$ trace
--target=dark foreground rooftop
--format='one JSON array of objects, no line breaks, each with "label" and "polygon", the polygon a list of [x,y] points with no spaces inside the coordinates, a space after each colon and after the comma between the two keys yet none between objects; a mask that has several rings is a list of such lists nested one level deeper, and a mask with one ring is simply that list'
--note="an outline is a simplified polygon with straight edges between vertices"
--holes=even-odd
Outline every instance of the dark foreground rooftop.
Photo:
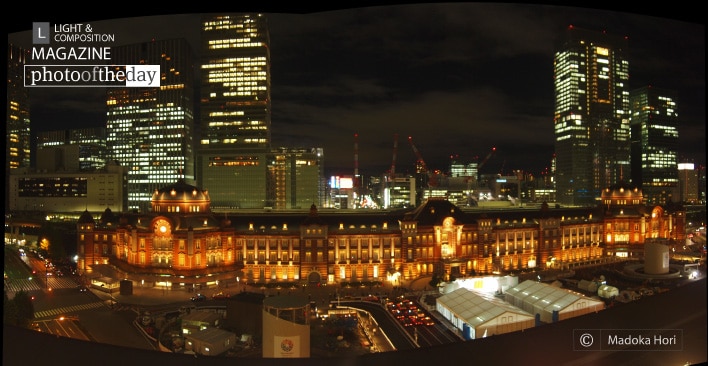
[{"label": "dark foreground rooftop", "polygon": [[[470,341],[408,351],[377,353],[351,358],[267,359],[238,359],[223,357],[207,357],[150,351],[82,341],[49,335],[22,328],[4,326],[3,341],[3,365],[79,365],[95,363],[103,365],[165,365],[176,366],[187,365],[232,366],[236,363],[250,365],[325,365],[329,366],[384,365],[434,365],[440,362],[448,364],[459,362],[477,365],[693,365],[708,362],[707,337],[707,297],[706,278],[665,293],[643,298],[637,301],[591,314],[517,332]],[[579,350],[573,331],[589,330],[631,329],[640,330],[663,329],[677,330],[682,337],[678,350],[664,351],[595,351]]]}]

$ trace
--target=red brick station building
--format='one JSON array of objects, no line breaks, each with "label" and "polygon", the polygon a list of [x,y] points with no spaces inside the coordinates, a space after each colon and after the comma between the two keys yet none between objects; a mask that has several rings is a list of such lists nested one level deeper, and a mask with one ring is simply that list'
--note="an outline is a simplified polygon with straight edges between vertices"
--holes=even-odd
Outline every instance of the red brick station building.
[{"label": "red brick station building", "polygon": [[568,268],[587,263],[599,263],[615,257],[642,259],[644,242],[658,241],[670,244],[685,241],[685,210],[679,205],[649,207],[644,204],[641,190],[621,185],[605,189],[597,207],[575,208],[511,208],[503,210],[464,210],[443,199],[430,199],[415,209],[406,211],[356,211],[324,210],[320,213],[314,204],[309,211],[238,212],[219,214],[211,212],[208,192],[180,181],[156,191],[152,198],[152,211],[148,213],[113,213],[107,208],[98,221],[86,210],[77,222],[78,269],[91,279],[106,275],[97,270],[109,264],[121,277],[113,280],[130,280],[137,285],[178,289],[234,283],[263,284],[387,282],[397,285],[402,281],[435,274],[444,280],[455,277],[509,273],[535,269]]}]

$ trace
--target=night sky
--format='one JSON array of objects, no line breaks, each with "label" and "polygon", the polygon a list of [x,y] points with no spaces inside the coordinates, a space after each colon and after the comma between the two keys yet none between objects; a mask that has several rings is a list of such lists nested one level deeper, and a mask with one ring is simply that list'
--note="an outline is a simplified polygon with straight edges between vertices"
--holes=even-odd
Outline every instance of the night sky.
[{"label": "night sky", "polygon": [[[379,175],[389,170],[393,155],[393,135],[398,133],[397,173],[412,173],[416,158],[407,140],[410,135],[430,169],[447,170],[451,154],[463,161],[483,159],[494,146],[497,151],[481,172],[486,173],[509,172],[520,169],[537,175],[550,164],[553,153],[553,58],[555,47],[568,24],[629,37],[630,89],[649,85],[678,91],[680,124],[680,160],[705,165],[705,25],[690,15],[685,16],[660,12],[637,13],[545,5],[476,3],[415,4],[353,8],[337,10],[267,12],[271,39],[272,75],[272,141],[274,147],[324,147],[326,174],[354,174],[354,134],[358,134],[359,172],[364,175]],[[18,20],[12,31],[30,30],[32,21],[91,23],[96,32],[116,34],[114,46],[183,36],[199,51],[199,12],[189,14],[135,17],[110,20],[104,15],[91,16],[35,14]],[[105,125],[104,96],[101,89],[34,88],[32,92],[32,129],[40,131]],[[8,34],[8,40],[22,46],[31,47],[31,32]],[[228,9],[235,12],[252,10]]]}]

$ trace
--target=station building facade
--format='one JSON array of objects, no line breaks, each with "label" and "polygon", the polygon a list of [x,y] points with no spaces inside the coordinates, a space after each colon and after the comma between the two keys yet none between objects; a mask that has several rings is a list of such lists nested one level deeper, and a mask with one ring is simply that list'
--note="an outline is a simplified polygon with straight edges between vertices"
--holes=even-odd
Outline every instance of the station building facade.
[{"label": "station building facade", "polygon": [[413,210],[389,211],[353,211],[335,210],[320,212],[314,203],[308,211],[249,211],[218,214],[211,212],[208,192],[181,181],[156,191],[152,198],[152,210],[148,213],[114,213],[107,209],[97,220],[86,210],[77,223],[78,268],[90,274],[96,264],[110,264],[121,271],[124,277],[142,285],[167,286],[174,288],[240,282],[252,284],[285,283],[325,283],[329,284],[389,282],[395,285],[417,277],[435,275],[444,280],[467,276],[517,272],[531,269],[566,268],[616,257],[642,259],[644,242],[649,238],[663,238],[677,243],[684,239],[685,211],[680,205],[648,207],[643,205],[640,189],[620,186],[604,189],[599,206],[580,208],[551,208],[545,205],[540,209],[463,210],[444,199],[429,199]]}]

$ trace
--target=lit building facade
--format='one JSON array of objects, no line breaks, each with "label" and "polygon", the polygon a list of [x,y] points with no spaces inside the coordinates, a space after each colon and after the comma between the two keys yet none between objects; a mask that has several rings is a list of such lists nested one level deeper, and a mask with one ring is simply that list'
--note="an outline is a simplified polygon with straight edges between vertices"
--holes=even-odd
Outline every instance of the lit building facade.
[{"label": "lit building facade", "polygon": [[8,44],[7,67],[6,133],[5,194],[5,209],[9,200],[8,191],[8,180],[12,169],[30,167],[31,159],[30,103],[29,88],[24,88],[24,67],[27,63],[29,54],[27,50],[12,44]]},{"label": "lit building facade", "polygon": [[[68,149],[77,151],[71,159],[64,159],[68,170],[70,165],[71,169],[82,170],[94,170],[103,168],[106,164],[107,155],[106,142],[106,127],[97,127],[95,128],[88,128],[39,132],[37,135],[37,169],[43,170],[48,168],[39,165],[43,162],[52,164],[50,156],[61,157],[61,152]],[[45,155],[41,158],[39,155]]]},{"label": "lit building facade", "polygon": [[604,236],[603,241],[607,255],[621,257],[635,257],[642,258],[644,254],[644,244],[653,239],[667,239],[669,243],[680,243],[685,239],[686,211],[681,205],[670,203],[666,205],[645,205],[641,189],[620,184],[603,190],[601,198],[601,206],[604,210],[603,214]]},{"label": "lit building facade", "polygon": [[216,211],[226,211],[234,209],[283,209],[306,208],[313,204],[321,205],[325,201],[323,173],[323,150],[319,148],[271,148],[271,67],[270,44],[267,18],[262,14],[207,14],[202,17],[201,30],[201,139],[198,146],[196,167],[198,184],[210,192],[212,209]]},{"label": "lit building facade", "polygon": [[677,97],[675,92],[650,86],[644,87],[630,91],[631,113],[631,161],[632,183],[642,187],[644,198],[648,204],[663,204],[677,200],[673,196],[678,186],[678,147],[679,143]]},{"label": "lit building facade", "polygon": [[268,194],[272,199],[274,209],[305,209],[314,204],[321,207],[324,202],[324,171],[323,150],[319,148],[283,148],[271,149],[271,157],[268,164],[268,181],[272,183],[269,185]]},{"label": "lit building facade", "polygon": [[328,207],[342,209],[351,209],[356,208],[356,203],[357,201],[354,189],[354,183],[355,179],[354,176],[330,176],[328,184]]},{"label": "lit building facade", "polygon": [[197,170],[203,173],[199,181],[201,186],[208,190],[212,199],[212,210],[217,211],[230,211],[236,209],[246,209],[272,207],[274,203],[268,196],[268,188],[271,183],[268,178],[268,160],[271,154],[264,150],[253,150],[209,149],[208,153],[197,153]]},{"label": "lit building facade", "polygon": [[27,50],[8,43],[8,75],[6,115],[6,167],[12,169],[30,166],[30,151],[31,147],[30,126],[30,104],[29,89],[24,86],[24,67],[27,63],[29,54]]},{"label": "lit building facade", "polygon": [[202,129],[201,144],[203,148],[270,148],[271,101],[270,97],[271,91],[269,36],[266,17],[261,14],[225,14],[223,15],[207,15],[202,18],[201,41],[202,46],[201,59],[201,117]]},{"label": "lit building facade", "polygon": [[695,165],[692,163],[680,163],[678,166],[678,182],[679,180],[678,188],[677,201],[680,202],[695,204],[699,203],[700,199],[699,190],[699,170],[695,169]]},{"label": "lit building facade", "polygon": [[126,213],[112,219],[105,213],[96,221],[87,211],[78,224],[79,268],[90,268],[90,264],[111,263],[124,270],[126,278],[148,284],[176,287],[214,284],[223,281],[241,280],[247,283],[335,283],[397,281],[435,274],[445,278],[489,274],[537,268],[568,268],[587,263],[596,263],[614,257],[641,257],[645,240],[649,238],[662,238],[679,243],[684,240],[685,212],[681,206],[643,206],[640,190],[620,186],[603,191],[602,204],[591,208],[569,208],[553,209],[544,204],[540,210],[462,210],[445,199],[430,199],[411,211],[328,211],[321,214],[314,204],[309,211],[247,211],[222,215],[210,212],[208,192],[181,182],[154,192],[151,214]]},{"label": "lit building facade", "polygon": [[107,264],[111,258],[119,267],[132,274],[140,273],[139,277],[131,276],[131,279],[157,286],[179,286],[194,285],[200,275],[206,276],[207,272],[216,274],[220,271],[227,271],[235,276],[236,270],[234,266],[236,256],[234,231],[227,220],[220,220],[211,214],[208,193],[181,181],[155,191],[152,196],[150,213],[140,214],[114,214],[112,210],[106,209],[97,221],[86,209],[77,222],[77,248],[78,254],[77,269],[89,275],[93,272],[92,265]]},{"label": "lit building facade", "polygon": [[406,177],[402,176],[393,178],[387,183],[387,187],[384,191],[384,207],[389,208],[407,208],[415,206],[416,198],[416,179],[413,177]]},{"label": "lit building facade", "polygon": [[193,52],[185,39],[170,39],[116,47],[112,48],[113,60],[118,64],[139,64],[160,65],[160,87],[148,88],[110,88],[107,93],[107,146],[111,159],[129,168],[128,189],[129,210],[147,211],[150,207],[150,201],[153,191],[179,179],[184,179],[189,182],[195,182],[193,137],[195,133],[193,111],[195,102]]},{"label": "lit building facade", "polygon": [[452,160],[450,166],[450,177],[468,177],[475,178],[475,181],[478,174],[478,162],[470,162],[466,163],[458,160]]},{"label": "lit building facade", "polygon": [[208,189],[212,198],[212,210],[222,212],[237,209],[305,209],[313,204],[320,205],[324,202],[323,159],[323,152],[321,148],[275,148],[270,150],[220,149],[210,149],[208,154],[198,154],[198,164],[205,173],[202,177],[202,185]]},{"label": "lit building facade", "polygon": [[203,16],[201,26],[201,137],[197,154],[197,179],[200,185],[210,191],[214,209],[249,208],[273,207],[280,198],[271,196],[276,183],[269,180],[269,170],[268,161],[271,138],[271,85],[269,36],[266,16],[259,14],[219,14]]},{"label": "lit building facade", "polygon": [[570,205],[594,205],[603,188],[630,177],[630,163],[629,67],[627,59],[627,42],[625,38],[612,36],[603,32],[584,30],[572,26],[567,29],[563,43],[555,54],[554,63],[555,108],[554,115],[556,197],[559,203]]},{"label": "lit building facade", "polygon": [[113,164],[109,164],[100,169],[88,171],[72,170],[46,170],[40,171],[29,168],[16,169],[10,177],[9,184],[10,199],[8,203],[10,211],[36,211],[48,213],[71,214],[78,214],[85,210],[99,212],[107,208],[120,212],[127,210],[127,168]]}]

